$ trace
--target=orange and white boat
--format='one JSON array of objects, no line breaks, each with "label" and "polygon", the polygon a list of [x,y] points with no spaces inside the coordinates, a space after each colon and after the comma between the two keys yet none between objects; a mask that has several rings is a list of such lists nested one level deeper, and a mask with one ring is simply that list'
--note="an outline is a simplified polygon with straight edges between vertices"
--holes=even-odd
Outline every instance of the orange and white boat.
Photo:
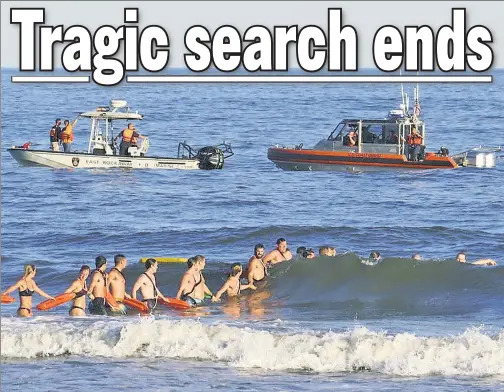
[{"label": "orange and white boat", "polygon": [[[415,90],[415,106],[412,115],[408,109],[408,95],[403,93],[403,102],[398,110],[391,110],[387,118],[383,119],[366,119],[358,118],[346,119],[340,122],[327,138],[320,140],[313,148],[305,149],[302,144],[292,147],[275,146],[268,149],[268,159],[275,163],[277,167],[284,170],[333,171],[350,171],[354,172],[404,169],[408,170],[421,169],[454,169],[462,166],[487,167],[494,167],[496,160],[495,154],[501,147],[478,147],[456,155],[450,156],[448,148],[442,147],[436,152],[425,152],[426,130],[424,121],[420,117],[420,109],[417,86]],[[411,136],[419,136],[418,140],[414,140]]]}]

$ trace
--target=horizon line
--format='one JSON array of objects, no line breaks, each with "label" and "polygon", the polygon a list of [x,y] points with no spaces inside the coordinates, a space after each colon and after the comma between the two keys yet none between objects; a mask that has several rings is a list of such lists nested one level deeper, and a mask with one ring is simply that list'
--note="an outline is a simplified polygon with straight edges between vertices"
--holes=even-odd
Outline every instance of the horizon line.
[{"label": "horizon line", "polygon": [[[456,75],[445,76],[443,75],[424,75],[412,76],[404,75],[388,76],[384,75],[380,76],[363,75],[347,76],[291,75],[277,76],[279,75],[258,76],[248,75],[232,76],[222,75],[218,76],[212,75],[190,76],[178,75],[174,76],[150,75],[145,76],[125,76],[126,83],[404,83],[493,83],[493,75],[466,76]],[[90,76],[11,76],[11,83],[89,83],[91,80]]]}]

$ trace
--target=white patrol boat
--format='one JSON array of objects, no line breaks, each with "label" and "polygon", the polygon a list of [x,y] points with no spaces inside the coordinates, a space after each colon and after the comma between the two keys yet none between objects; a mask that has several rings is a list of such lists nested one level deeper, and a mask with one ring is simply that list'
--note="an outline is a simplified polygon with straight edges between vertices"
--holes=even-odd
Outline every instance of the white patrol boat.
[{"label": "white patrol boat", "polygon": [[120,100],[112,100],[109,106],[99,107],[95,110],[79,114],[79,118],[86,118],[91,119],[91,126],[87,152],[54,152],[47,150],[30,149],[30,142],[22,146],[14,146],[8,150],[14,159],[22,166],[42,166],[56,168],[120,168],[143,169],[184,169],[188,170],[201,169],[205,170],[222,169],[225,159],[233,155],[230,144],[223,143],[215,146],[209,146],[196,150],[184,142],[179,143],[177,158],[171,157],[146,156],[149,145],[149,139],[146,134],[140,146],[133,146],[128,148],[128,155],[121,157],[114,139],[120,131],[115,132],[113,125],[114,121],[123,120],[128,121],[141,120],[145,117],[137,112],[131,111],[126,101]]}]

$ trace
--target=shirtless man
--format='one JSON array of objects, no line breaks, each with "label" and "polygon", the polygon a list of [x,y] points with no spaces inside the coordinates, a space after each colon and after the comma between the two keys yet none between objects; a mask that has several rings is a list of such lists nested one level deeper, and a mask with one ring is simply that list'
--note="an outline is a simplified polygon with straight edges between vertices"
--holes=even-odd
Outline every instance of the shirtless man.
[{"label": "shirtless man", "polygon": [[118,254],[114,256],[114,262],[115,266],[112,268],[108,274],[108,288],[112,295],[118,302],[122,302],[126,298],[132,298],[126,291],[126,282],[125,277],[122,271],[124,270],[127,264],[127,259],[123,254]]},{"label": "shirtless man", "polygon": [[106,296],[107,280],[107,274],[105,273],[107,261],[104,256],[99,256],[95,258],[95,263],[96,269],[92,273],[91,278],[91,282],[88,289],[88,295],[91,300],[89,306],[89,310],[91,314],[103,315],[107,315],[107,310],[105,296]]},{"label": "shirtless man", "polygon": [[229,275],[229,277],[222,287],[216,294],[212,299],[212,302],[220,301],[221,296],[226,292],[228,297],[235,297],[240,295],[241,291],[247,289],[257,289],[252,284],[242,285],[241,286],[240,279],[243,271],[240,263],[236,263],[231,266],[231,272]]},{"label": "shirtless man", "polygon": [[265,256],[263,260],[264,264],[270,263],[275,264],[280,263],[284,261],[288,261],[292,259],[292,254],[288,248],[287,250],[287,241],[283,238],[279,238],[276,242],[276,249],[270,252]]},{"label": "shirtless man", "polygon": [[474,262],[467,262],[465,252],[459,252],[456,258],[457,262],[470,264],[475,265],[484,265],[493,266],[497,265],[496,261],[495,261],[491,259],[481,259]]},{"label": "shirtless man", "polygon": [[265,280],[268,275],[267,268],[263,261],[264,253],[264,244],[256,244],[254,248],[254,255],[249,259],[248,268],[248,272],[247,276],[250,287],[255,287],[253,282],[260,282]]},{"label": "shirtless man", "polygon": [[116,301],[120,303],[120,307],[118,311],[112,312],[118,314],[126,314],[126,307],[122,304],[121,304],[124,300],[124,298],[131,298],[131,296],[126,293],[126,282],[125,277],[122,271],[123,271],[127,264],[127,259],[123,254],[118,254],[114,256],[114,267],[109,271],[108,276],[108,283],[107,288]]},{"label": "shirtless man", "polygon": [[205,279],[201,271],[204,269],[206,262],[205,257],[201,255],[197,255],[192,258],[188,259],[188,269],[182,277],[179,289],[177,293],[176,299],[180,299],[185,301],[194,306],[202,304],[205,298],[205,294],[211,296],[213,301],[214,296],[205,283]]},{"label": "shirtless man", "polygon": [[157,304],[157,299],[158,297],[166,301],[167,300],[157,287],[155,275],[158,269],[158,262],[154,259],[150,258],[146,260],[145,265],[146,271],[139,276],[136,281],[133,287],[131,296],[133,299],[137,299],[136,295],[139,288],[143,298],[142,301],[146,303],[150,310],[154,309]]}]

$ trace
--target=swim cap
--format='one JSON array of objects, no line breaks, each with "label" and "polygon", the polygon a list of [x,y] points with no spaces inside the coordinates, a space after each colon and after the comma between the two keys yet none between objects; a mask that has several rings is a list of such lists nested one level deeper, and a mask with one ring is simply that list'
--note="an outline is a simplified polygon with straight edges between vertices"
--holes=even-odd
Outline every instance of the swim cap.
[{"label": "swim cap", "polygon": [[106,258],[103,256],[97,256],[95,260],[95,264],[97,269],[98,269],[102,266],[106,264],[107,262]]}]

